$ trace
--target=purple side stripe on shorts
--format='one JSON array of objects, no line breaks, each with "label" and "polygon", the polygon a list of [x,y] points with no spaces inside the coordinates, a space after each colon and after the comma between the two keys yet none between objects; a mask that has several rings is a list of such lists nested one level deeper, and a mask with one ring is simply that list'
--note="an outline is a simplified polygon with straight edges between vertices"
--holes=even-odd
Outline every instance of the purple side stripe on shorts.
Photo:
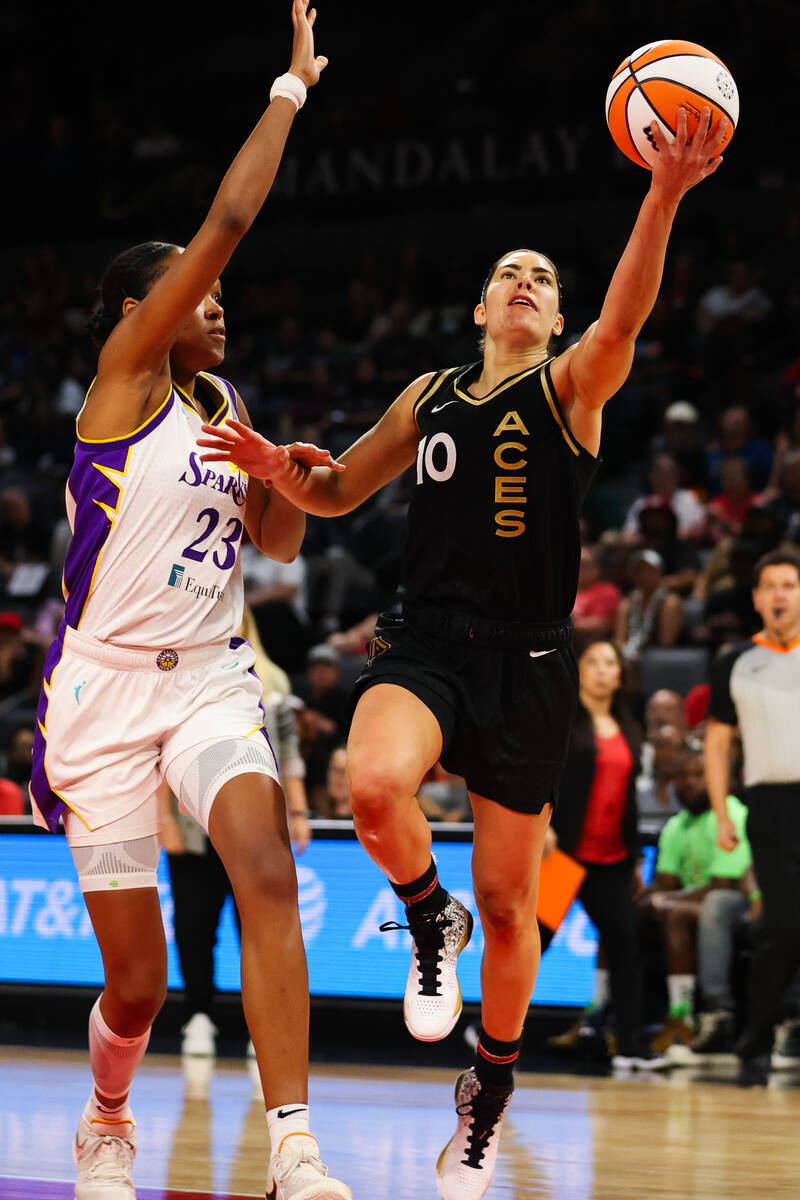
[{"label": "purple side stripe on shorts", "polygon": [[[46,772],[45,757],[47,747],[45,731],[47,712],[49,700],[43,683],[40,693],[37,711],[37,720],[34,732],[30,788],[32,796],[35,801],[51,832],[58,832],[59,821],[62,814],[68,806],[62,798],[52,788]],[[64,619],[46,657],[43,679],[49,685],[55,668],[61,660],[66,629],[66,619]]]},{"label": "purple side stripe on shorts", "polygon": [[[261,732],[266,740],[273,758],[275,765],[276,772],[279,772],[278,760],[273,746],[264,722],[266,715],[263,703],[259,700],[259,707],[262,718]],[[235,650],[244,645],[251,646],[247,639],[237,636],[231,638],[229,644],[231,649]],[[262,695],[263,693],[263,686],[254,667],[249,669],[249,674],[256,678],[262,687]]]}]

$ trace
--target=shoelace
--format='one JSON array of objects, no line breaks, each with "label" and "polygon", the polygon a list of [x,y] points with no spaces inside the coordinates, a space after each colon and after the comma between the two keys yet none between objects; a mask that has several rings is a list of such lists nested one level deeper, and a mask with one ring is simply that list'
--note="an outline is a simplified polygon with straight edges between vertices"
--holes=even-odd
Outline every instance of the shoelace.
[{"label": "shoelace", "polygon": [[131,1170],[135,1154],[133,1144],[125,1139],[107,1135],[99,1138],[97,1143],[89,1152],[92,1161],[86,1177],[108,1182],[118,1180]]},{"label": "shoelace", "polygon": [[409,930],[415,942],[415,952],[421,981],[419,991],[420,995],[436,996],[440,994],[439,979],[441,972],[439,953],[444,947],[444,930],[453,922],[442,912],[430,914],[421,914],[409,916],[409,925],[403,925],[393,921],[383,923],[379,927],[381,932],[393,930]]},{"label": "shoelace", "polygon": [[509,1093],[500,1089],[487,1089],[481,1088],[474,1096],[456,1107],[457,1114],[461,1117],[471,1118],[471,1126],[467,1141],[467,1149],[463,1164],[475,1169],[480,1169],[482,1159],[487,1150],[489,1141],[504,1110]]},{"label": "shoelace", "polygon": [[278,1166],[280,1175],[276,1169],[275,1174],[282,1182],[291,1172],[301,1168],[307,1168],[318,1176],[327,1177],[329,1173],[327,1168],[316,1155],[301,1150],[278,1155]]}]

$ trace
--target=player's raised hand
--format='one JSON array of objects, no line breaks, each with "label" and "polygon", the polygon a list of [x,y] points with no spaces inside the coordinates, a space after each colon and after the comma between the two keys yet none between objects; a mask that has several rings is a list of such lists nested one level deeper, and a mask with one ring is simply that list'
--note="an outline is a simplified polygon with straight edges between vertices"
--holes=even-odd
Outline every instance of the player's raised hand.
[{"label": "player's raised hand", "polygon": [[294,443],[290,448],[274,444],[251,428],[234,419],[220,426],[203,424],[202,431],[205,436],[198,439],[198,444],[207,451],[200,456],[202,462],[231,462],[252,477],[267,480],[277,480],[298,467],[326,466],[341,472],[345,467],[334,460],[328,451],[306,443]]},{"label": "player's raised hand", "polygon": [[292,21],[294,28],[294,35],[292,55],[289,72],[299,78],[309,87],[318,82],[321,73],[328,64],[328,59],[323,56],[315,55],[313,28],[316,18],[316,10],[308,7],[310,0],[293,0],[292,9]]},{"label": "player's raised hand", "polygon": [[719,152],[728,128],[728,121],[723,117],[713,134],[709,134],[712,116],[710,108],[705,107],[693,137],[689,139],[686,109],[679,108],[675,140],[669,143],[658,122],[651,123],[650,130],[658,154],[652,168],[652,186],[665,194],[666,198],[677,201],[692,187],[714,173],[723,161]]}]

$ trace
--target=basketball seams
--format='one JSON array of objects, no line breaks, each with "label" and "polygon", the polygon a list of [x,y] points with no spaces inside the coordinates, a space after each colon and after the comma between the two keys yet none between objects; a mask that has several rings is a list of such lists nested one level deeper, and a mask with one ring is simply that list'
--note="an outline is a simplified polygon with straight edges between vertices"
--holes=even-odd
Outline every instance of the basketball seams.
[{"label": "basketball seams", "polygon": [[639,161],[645,168],[649,168],[649,165],[638,149],[630,123],[630,101],[631,95],[635,92],[639,92],[649,105],[649,101],[646,95],[642,90],[636,79],[635,73],[631,70],[630,77],[633,85],[626,97],[623,110],[625,127],[630,143]]},{"label": "basketball seams", "polygon": [[655,107],[652,99],[647,95],[646,86],[651,83],[664,83],[678,87],[683,91],[697,97],[712,106],[733,125],[734,119],[730,111],[726,109],[716,100],[689,84],[682,82],[678,85],[675,80],[668,77],[655,76],[648,79],[642,84],[637,84],[637,88],[645,98],[659,120],[675,135],[676,131],[671,127],[667,121]]},{"label": "basketball seams", "polygon": [[719,57],[696,43],[686,42],[675,39],[666,39],[643,47],[629,56],[627,62],[637,69],[661,61],[667,61],[671,58],[678,57],[691,57],[716,63],[727,71],[728,69]]},{"label": "basketball seams", "polygon": [[711,130],[717,129],[722,118],[727,120],[732,128],[725,139],[726,146],[738,122],[739,102],[736,84],[728,69],[719,57],[701,45],[676,39],[663,39],[642,47],[624,60],[610,80],[606,95],[605,110],[610,132],[619,149],[636,164],[651,168],[653,161],[652,137],[648,131],[652,122],[657,121],[670,141],[677,136],[677,116],[683,106],[694,132],[702,107],[709,106],[712,112]]}]

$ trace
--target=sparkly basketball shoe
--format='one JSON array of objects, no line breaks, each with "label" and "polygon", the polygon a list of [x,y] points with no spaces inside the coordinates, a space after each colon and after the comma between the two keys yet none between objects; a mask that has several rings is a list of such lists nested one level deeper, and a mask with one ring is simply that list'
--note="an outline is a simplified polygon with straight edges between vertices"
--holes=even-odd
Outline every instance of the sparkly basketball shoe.
[{"label": "sparkly basketball shoe", "polygon": [[135,1200],[135,1191],[131,1178],[131,1174],[136,1148],[135,1123],[132,1119],[111,1121],[90,1119],[84,1109],[75,1139],[73,1151],[77,1170],[77,1180],[75,1188],[75,1200]]},{"label": "sparkly basketball shoe", "polygon": [[462,998],[456,971],[457,959],[470,940],[473,928],[473,918],[467,909],[450,895],[445,908],[437,913],[416,913],[413,907],[407,908],[408,927],[390,921],[380,926],[381,930],[408,928],[413,940],[412,957],[404,996],[404,1019],[409,1032],[419,1041],[439,1041],[452,1031],[462,1011]]},{"label": "sparkly basketball shoe", "polygon": [[480,1200],[489,1188],[495,1168],[499,1144],[501,1122],[513,1090],[482,1085],[472,1068],[459,1075],[455,1089],[455,1101],[458,1123],[456,1132],[438,1159],[436,1182],[439,1195],[444,1200]]},{"label": "sparkly basketball shoe", "polygon": [[266,1200],[353,1200],[352,1192],[345,1184],[329,1177],[328,1170],[318,1158],[319,1149],[316,1139],[310,1134],[299,1133],[288,1135],[282,1139],[277,1152],[270,1157]]}]

